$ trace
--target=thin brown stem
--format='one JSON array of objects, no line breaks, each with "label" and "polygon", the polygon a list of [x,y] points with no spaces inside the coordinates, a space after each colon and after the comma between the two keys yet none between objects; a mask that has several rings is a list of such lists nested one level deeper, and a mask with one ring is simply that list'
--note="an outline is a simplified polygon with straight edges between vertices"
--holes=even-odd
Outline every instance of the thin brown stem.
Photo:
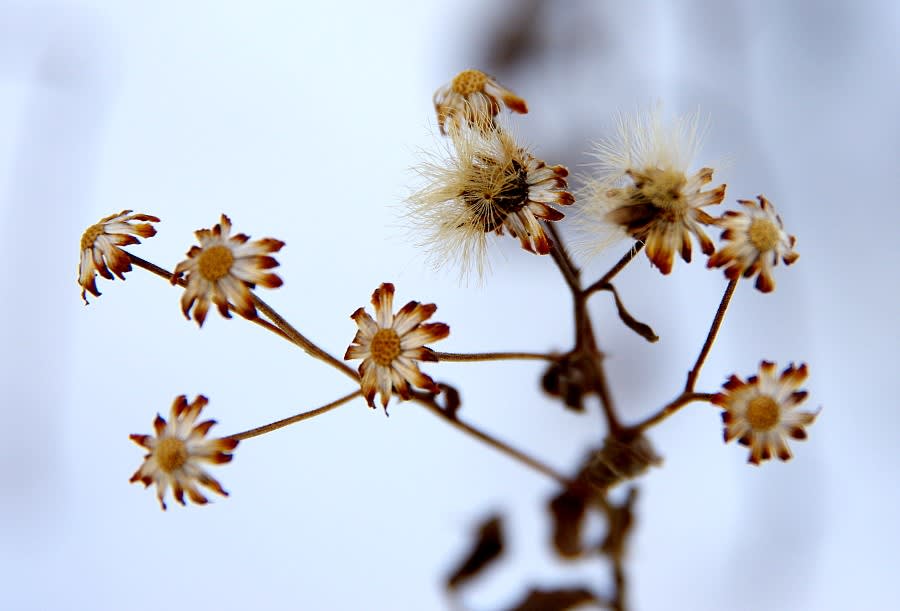
[{"label": "thin brown stem", "polygon": [[450,415],[435,402],[434,397],[430,396],[417,394],[413,398],[432,413],[451,425],[520,463],[554,480],[561,485],[568,487],[574,482],[561,474],[554,469],[529,455],[501,441],[487,433]]},{"label": "thin brown stem", "polygon": [[[144,269],[166,280],[171,282],[172,273],[167,270],[141,258],[125,251],[132,263],[136,266]],[[264,328],[289,341],[292,341],[285,332],[270,322],[262,318],[250,319],[255,323]],[[186,281],[180,277],[175,280],[176,284],[182,287],[186,286]],[[229,304],[229,311],[235,311],[233,307]]]},{"label": "thin brown stem", "polygon": [[605,288],[613,278],[629,264],[642,249],[644,245],[644,242],[636,241],[629,250],[605,275],[585,289],[583,293],[586,297],[597,291]]},{"label": "thin brown stem", "polygon": [[667,418],[678,411],[684,406],[692,402],[701,401],[710,402],[715,395],[708,393],[698,393],[685,391],[668,404],[663,407],[657,412],[644,420],[634,425],[627,427],[629,435],[636,436]]},{"label": "thin brown stem", "polygon": [[568,253],[563,242],[560,234],[556,228],[552,223],[543,223],[551,237],[552,242],[550,254],[556,264],[559,268],[566,282],[573,294],[581,293],[580,270],[574,263]]},{"label": "thin brown stem", "polygon": [[470,353],[472,354],[461,353],[433,352],[439,361],[458,362],[492,361],[507,360],[535,360],[553,361],[558,358],[550,354],[540,353],[514,352]]},{"label": "thin brown stem", "polygon": [[313,418],[330,411],[344,404],[357,397],[361,397],[362,391],[358,390],[323,406],[309,411],[303,412],[287,418],[233,435],[229,436],[231,439],[242,440],[262,435],[298,422]]},{"label": "thin brown stem", "polygon": [[355,380],[359,379],[358,373],[351,367],[322,349],[303,335],[272,308],[255,294],[251,294],[255,306],[282,330],[284,331],[288,338],[303,349],[308,354],[322,361]]},{"label": "thin brown stem", "polygon": [[695,387],[697,379],[715,340],[738,282],[737,278],[729,281],[703,346],[695,364],[688,374],[687,381],[684,389],[685,393],[691,392]]}]

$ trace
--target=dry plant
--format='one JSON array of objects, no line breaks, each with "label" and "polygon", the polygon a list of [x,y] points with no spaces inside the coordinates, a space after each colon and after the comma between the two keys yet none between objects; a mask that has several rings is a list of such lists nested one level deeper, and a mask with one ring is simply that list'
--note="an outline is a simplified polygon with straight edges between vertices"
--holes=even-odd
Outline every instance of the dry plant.
[{"label": "dry plant", "polygon": [[[95,275],[111,279],[139,267],[183,288],[181,311],[202,327],[211,302],[226,319],[234,312],[293,344],[351,380],[346,394],[321,407],[222,438],[207,438],[214,420],[197,421],[208,400],[204,396],[175,398],[168,421],[157,414],[153,435],[130,435],[148,453],[130,481],[154,486],[163,510],[169,488],[177,502],[208,503],[201,487],[225,497],[228,493],[204,466],[229,462],[238,443],[364,400],[373,409],[377,400],[386,413],[392,397],[418,404],[447,424],[555,481],[558,491],[548,503],[554,552],[568,561],[607,557],[612,573],[609,584],[566,586],[551,590],[530,589],[513,610],[566,609],[588,604],[613,609],[627,609],[626,557],[639,488],[630,481],[662,462],[645,433],[690,403],[699,402],[721,409],[725,443],[734,440],[749,448],[749,462],[757,465],[772,458],[791,459],[787,438],[804,439],[818,412],[801,411],[807,367],[790,364],[779,373],[774,363],[763,360],[746,380],[733,374],[720,389],[698,390],[696,384],[741,278],[755,279],[755,288],[764,293],[774,291],[773,267],[795,262],[794,237],[786,233],[773,205],[762,195],[716,217],[711,212],[725,199],[726,185],[712,186],[713,168],[689,169],[703,137],[696,116],[666,124],[658,110],[620,119],[617,135],[595,146],[595,171],[573,195],[565,166],[547,164],[518,143],[497,118],[503,108],[526,114],[527,102],[479,70],[465,70],[434,94],[434,105],[446,155],[433,154],[417,169],[425,184],[408,201],[408,219],[436,265],[457,265],[463,276],[473,273],[483,279],[491,234],[510,234],[533,256],[549,255],[572,294],[575,344],[563,353],[533,352],[445,353],[429,347],[450,334],[449,325],[430,321],[438,306],[410,301],[395,311],[395,285],[385,282],[372,293],[372,314],[361,307],[350,314],[359,329],[341,359],[320,347],[257,296],[255,286],[279,287],[283,281],[272,270],[283,242],[233,233],[230,219],[223,214],[216,226],[196,231],[197,242],[171,272],[122,249],[154,235],[158,217],[126,211],[105,218],[83,232],[79,275],[82,293],[99,297]],[[663,275],[671,274],[676,254],[689,264],[695,239],[710,268],[723,268],[727,283],[704,342],[682,388],[675,389],[671,400],[637,423],[624,423],[614,404],[601,348],[587,304],[596,293],[610,292],[622,323],[651,343],[658,339],[652,328],[631,315],[612,281],[642,252]],[[420,364],[447,361],[482,362],[513,359],[545,360],[542,388],[569,409],[584,412],[586,399],[596,397],[606,420],[606,436],[589,449],[576,473],[561,473],[522,450],[487,433],[461,416],[460,392],[454,386],[424,373]],[[491,515],[482,524],[470,551],[447,578],[446,587],[454,593],[504,552],[503,516]],[[629,243],[622,258],[600,278],[587,283],[556,227],[565,218],[562,209],[573,210],[582,251],[591,254],[621,239]],[[591,541],[583,529],[590,513],[600,516],[608,524],[605,537]],[[722,244],[718,250],[704,228],[720,228]],[[628,485],[620,503],[609,494],[612,488]],[[344,361],[361,361],[356,370]]]}]

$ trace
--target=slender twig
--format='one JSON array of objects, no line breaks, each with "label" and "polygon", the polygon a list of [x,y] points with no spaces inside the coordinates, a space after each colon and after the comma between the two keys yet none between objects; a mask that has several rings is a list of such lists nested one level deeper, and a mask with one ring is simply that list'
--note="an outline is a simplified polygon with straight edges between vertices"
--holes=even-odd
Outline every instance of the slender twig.
[{"label": "slender twig", "polygon": [[622,257],[605,275],[585,289],[583,293],[586,297],[599,290],[604,289],[615,276],[627,266],[642,249],[645,244],[640,241],[636,241],[632,246]]},{"label": "slender twig", "polygon": [[453,426],[522,464],[554,480],[558,483],[567,487],[572,485],[572,481],[552,468],[522,451],[518,450],[483,431],[458,419],[455,415],[450,415],[436,403],[433,396],[417,394],[412,398],[432,413]]},{"label": "slender twig", "polygon": [[630,435],[636,436],[667,418],[676,412],[682,407],[692,402],[701,401],[710,402],[715,395],[714,394],[689,392],[686,391],[669,403],[663,407],[657,412],[644,420],[634,425],[630,426],[626,429]]},{"label": "slender twig", "polygon": [[568,253],[563,242],[560,234],[556,228],[552,223],[543,223],[551,237],[552,242],[550,254],[556,264],[559,268],[565,280],[573,294],[578,294],[581,292],[580,271],[574,263]]},{"label": "slender twig", "polygon": [[465,353],[458,353],[436,352],[435,350],[434,354],[439,361],[456,362],[490,361],[507,360],[539,360],[553,361],[558,358],[550,354],[541,353],[511,352],[473,353],[469,354]]},{"label": "slender twig", "polygon": [[272,308],[255,294],[251,294],[255,306],[275,323],[278,327],[282,329],[288,337],[310,355],[322,361],[355,380],[359,379],[358,373],[351,367],[322,349],[303,335]]},{"label": "slender twig", "polygon": [[232,439],[239,440],[243,440],[265,434],[272,431],[312,418],[330,411],[344,404],[357,397],[361,397],[362,391],[358,390],[321,407],[308,411],[249,430],[229,436]]},{"label": "slender twig", "polygon": [[728,307],[738,282],[738,278],[729,281],[703,346],[695,364],[688,374],[687,381],[684,389],[685,393],[693,391],[701,369],[711,349]]},{"label": "slender twig", "polygon": [[[142,268],[168,281],[171,281],[172,273],[167,270],[141,258],[125,251],[132,263],[138,267]],[[264,319],[258,317],[250,320],[255,323],[289,341],[293,341],[287,334],[275,325]],[[179,286],[186,287],[186,281],[179,277],[175,281]],[[229,303],[228,307],[230,311],[236,311]]]}]

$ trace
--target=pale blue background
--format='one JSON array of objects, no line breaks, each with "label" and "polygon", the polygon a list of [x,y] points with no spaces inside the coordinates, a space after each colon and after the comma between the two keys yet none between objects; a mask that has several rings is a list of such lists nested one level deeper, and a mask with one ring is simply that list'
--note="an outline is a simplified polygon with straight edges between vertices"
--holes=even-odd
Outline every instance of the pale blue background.
[{"label": "pale blue background", "polygon": [[[162,217],[158,235],[134,251],[170,269],[193,242],[192,231],[230,213],[238,231],[283,239],[281,290],[262,295],[311,337],[340,356],[355,331],[349,316],[382,280],[396,282],[399,300],[435,301],[453,333],[439,348],[450,351],[565,348],[570,338],[569,299],[553,266],[504,241],[485,286],[459,287],[454,272],[432,273],[405,235],[401,202],[413,186],[417,150],[435,148],[431,93],[461,68],[484,65],[530,102],[531,114],[516,121],[517,130],[547,161],[579,168],[588,141],[608,134],[612,113],[662,101],[672,113],[702,109],[711,119],[702,163],[717,163],[732,200],[766,192],[798,238],[799,263],[777,272],[778,290],[768,297],[742,285],[699,386],[712,392],[729,373],[752,374],[760,358],[809,362],[810,407],[826,408],[790,463],[749,467],[742,447],[723,446],[717,411],[692,405],[651,435],[667,464],[641,481],[638,530],[628,562],[635,609],[899,609],[898,560],[897,270],[900,11],[896,2],[567,2],[451,3],[150,2],[0,1],[0,321],[0,609],[447,609],[441,579],[467,546],[470,527],[489,509],[505,511],[513,537],[506,562],[479,579],[457,602],[465,608],[496,609],[519,598],[525,586],[607,582],[600,563],[573,569],[551,559],[544,506],[551,483],[468,439],[414,406],[393,405],[389,419],[356,403],[319,419],[242,444],[233,463],[215,472],[233,496],[207,507],[159,509],[152,493],[126,482],[142,457],[127,433],[145,433],[177,394],[207,394],[219,434],[232,433],[324,403],[350,390],[346,379],[251,324],[212,316],[202,332],[180,316],[177,290],[138,270],[124,283],[101,282],[102,298],[84,308],[75,277],[80,231],[101,217],[128,207]],[[653,347],[621,328],[605,295],[594,302],[616,398],[631,421],[674,396],[700,344],[725,283],[720,273],[681,264],[664,279],[641,258],[617,283],[635,316],[652,323],[663,340]],[[464,417],[568,471],[603,432],[595,404],[586,415],[571,415],[535,393],[538,364],[432,365],[426,370],[463,388]],[[538,53],[504,64],[496,53],[496,30],[519,18],[532,25]],[[594,277],[622,252],[621,246],[585,272]]]}]

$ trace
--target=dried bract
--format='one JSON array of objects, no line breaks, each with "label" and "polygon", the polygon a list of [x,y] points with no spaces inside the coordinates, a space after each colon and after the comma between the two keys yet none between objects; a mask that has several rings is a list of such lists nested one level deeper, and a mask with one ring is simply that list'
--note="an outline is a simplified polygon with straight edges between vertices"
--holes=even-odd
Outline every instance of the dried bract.
[{"label": "dried bract", "polygon": [[216,304],[222,316],[230,319],[229,306],[246,318],[255,318],[257,314],[250,291],[258,284],[270,288],[282,286],[282,281],[278,275],[264,271],[280,265],[267,253],[278,252],[285,243],[270,237],[249,242],[249,236],[242,234],[231,235],[231,220],[222,213],[220,222],[211,229],[202,229],[194,232],[201,246],[192,246],[187,253],[187,259],[179,263],[175,269],[172,278],[173,285],[182,274],[187,273],[187,285],[181,300],[182,311],[189,320],[194,304],[193,316],[199,327],[203,325],[211,301]]},{"label": "dried bract", "polygon": [[478,70],[470,69],[461,72],[449,83],[438,89],[433,97],[440,132],[446,135],[448,123],[457,125],[466,124],[482,129],[494,127],[494,119],[503,105],[515,112],[524,114],[528,112],[526,102],[521,98],[502,86],[493,78]]},{"label": "dried bract", "polygon": [[759,204],[750,200],[738,200],[746,209],[742,211],[726,211],[718,223],[725,228],[721,237],[729,243],[711,256],[708,262],[708,267],[725,267],[724,272],[728,278],[734,280],[742,275],[749,278],[758,273],[755,285],[758,290],[765,293],[771,292],[775,287],[772,269],[780,259],[787,265],[794,263],[800,256],[793,250],[797,238],[784,232],[782,220],[771,203],[762,195],[758,195]]},{"label": "dried bract", "polygon": [[[715,251],[714,244],[701,227],[716,221],[701,208],[722,203],[726,188],[724,184],[707,191],[702,190],[712,181],[713,169],[705,167],[690,175],[688,168],[701,140],[696,116],[681,118],[672,126],[663,126],[658,110],[644,117],[620,118],[617,138],[597,143],[595,151],[599,176],[589,180],[585,188],[585,200],[581,221],[589,251],[595,236],[607,234],[612,227],[644,243],[648,258],[664,275],[671,272],[676,250],[685,262],[690,262],[692,253],[691,234],[696,237],[704,254],[709,255]],[[605,245],[606,240],[597,239],[595,243]]]},{"label": "dried bract", "polygon": [[623,441],[610,436],[605,439],[603,447],[592,456],[583,471],[582,475],[588,482],[597,487],[604,490],[624,481],[634,478],[642,474],[652,466],[659,466],[663,460],[656,454],[648,439],[642,435],[628,441]]},{"label": "dried bract", "polygon": [[184,394],[174,400],[168,422],[158,414],[154,422],[155,436],[131,434],[129,438],[149,451],[143,463],[130,479],[132,483],[139,481],[147,487],[156,484],[158,498],[163,510],[167,507],[164,500],[167,490],[171,486],[175,498],[180,504],[185,505],[184,492],[195,504],[206,504],[209,500],[199,491],[198,484],[224,496],[229,496],[217,480],[212,477],[202,468],[202,464],[220,464],[232,461],[231,451],[239,444],[237,440],[228,438],[212,439],[205,438],[215,421],[210,419],[196,424],[198,416],[209,400],[200,394],[189,404]]},{"label": "dried bract", "polygon": [[410,217],[421,244],[428,249],[435,267],[453,261],[461,264],[465,273],[474,265],[481,276],[485,263],[486,235],[492,232],[502,236],[504,229],[519,239],[523,249],[541,255],[550,253],[551,244],[538,220],[559,221],[565,216],[549,204],[570,205],[575,199],[567,189],[567,169],[562,166],[549,166],[516,143],[512,136],[499,130],[485,131],[463,128],[452,133],[455,145],[446,158],[422,165],[417,169],[429,185],[410,197]]},{"label": "dried bract", "polygon": [[393,297],[395,289],[393,284],[384,283],[372,294],[372,301],[375,311],[375,320],[362,308],[357,309],[351,316],[359,328],[343,359],[363,359],[359,369],[362,391],[370,407],[374,407],[375,392],[380,393],[382,406],[386,408],[394,390],[404,399],[411,397],[409,384],[436,393],[440,391],[432,379],[420,371],[414,361],[438,361],[436,354],[424,344],[447,338],[449,334],[449,326],[443,323],[421,324],[433,315],[437,308],[436,304],[422,304],[412,300],[393,315]]},{"label": "dried bract", "polygon": [[724,438],[727,443],[737,437],[739,443],[750,448],[749,463],[758,464],[775,456],[784,461],[793,457],[786,441],[788,437],[799,440],[805,439],[807,435],[804,427],[811,425],[819,412],[803,412],[796,409],[807,397],[806,390],[798,390],[807,377],[807,367],[804,363],[798,367],[789,366],[777,377],[775,363],[763,361],[760,365],[758,376],[749,376],[746,382],[733,374],[724,385],[724,391],[714,396],[713,402],[726,410],[721,416],[725,425]]},{"label": "dried bract", "polygon": [[[120,247],[141,242],[136,236],[147,238],[155,235],[157,230],[149,223],[161,221],[157,217],[145,214],[131,214],[132,210],[126,210],[104,218],[99,222],[87,228],[81,237],[80,248],[81,254],[78,271],[79,283],[82,288],[81,298],[87,303],[86,291],[97,297],[101,295],[96,286],[95,278],[98,273],[104,278],[113,280],[115,275],[124,281],[124,274],[132,269],[129,257]],[[133,221],[147,221],[138,223]]]}]

